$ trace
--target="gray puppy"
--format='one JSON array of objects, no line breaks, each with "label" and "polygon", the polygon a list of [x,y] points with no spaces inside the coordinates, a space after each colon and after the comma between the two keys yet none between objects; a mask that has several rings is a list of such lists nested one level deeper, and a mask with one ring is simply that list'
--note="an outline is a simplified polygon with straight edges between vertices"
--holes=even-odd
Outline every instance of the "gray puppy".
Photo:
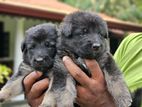
[{"label": "gray puppy", "polygon": [[41,78],[48,77],[50,80],[49,89],[45,92],[45,96],[42,103],[39,107],[56,107],[54,106],[61,107],[72,107],[73,105],[73,100],[75,99],[76,93],[74,82],[72,78],[68,73],[63,64],[62,60],[57,56],[56,55],[56,51],[57,29],[55,25],[50,23],[46,23],[48,24],[42,24],[32,27],[26,31],[26,37],[21,47],[23,54],[23,61],[19,67],[19,68],[18,72],[13,75],[12,77],[1,90],[0,93],[0,101],[3,102],[14,96],[18,95],[23,92],[23,89],[22,82],[25,76],[29,74],[31,72],[35,70],[37,70],[43,72],[43,77]]},{"label": "gray puppy", "polygon": [[117,106],[118,107],[127,107],[131,105],[131,96],[127,87],[127,86],[119,69],[115,63],[109,51],[108,38],[108,30],[106,22],[100,17],[97,15],[93,13],[87,12],[76,12],[66,16],[60,26],[60,30],[61,34],[59,46],[59,53],[61,53],[61,55],[68,55],[73,58],[73,59],[83,70],[86,69],[85,71],[88,71],[88,75],[90,75],[88,68],[86,67],[84,62],[83,59],[95,59],[98,63],[105,77],[106,82],[108,91],[112,96]]},{"label": "gray puppy", "polygon": [[21,46],[21,49],[23,53],[23,62],[20,64],[18,72],[14,73],[10,79],[4,86],[1,90],[0,93],[0,101],[3,102],[14,96],[18,95],[23,92],[23,89],[22,82],[25,76],[29,74],[31,72],[35,70],[38,70],[43,72],[44,76],[48,76],[49,72],[47,70],[51,68],[52,68],[54,62],[54,58],[56,54],[56,44],[57,34],[57,30],[55,25],[50,23],[46,23],[48,24],[43,24],[37,25],[28,29],[25,34],[26,37],[25,38]]}]

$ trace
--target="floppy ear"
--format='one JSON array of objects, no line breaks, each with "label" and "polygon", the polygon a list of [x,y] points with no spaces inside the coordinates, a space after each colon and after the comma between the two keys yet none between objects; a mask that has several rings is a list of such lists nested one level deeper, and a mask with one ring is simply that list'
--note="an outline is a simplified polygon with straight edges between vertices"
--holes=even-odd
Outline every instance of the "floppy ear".
[{"label": "floppy ear", "polygon": [[21,49],[23,53],[26,49],[26,45],[24,40],[21,45]]},{"label": "floppy ear", "polygon": [[109,30],[106,22],[103,22],[103,26],[102,31],[104,35],[104,38],[107,39],[109,38]]},{"label": "floppy ear", "polygon": [[71,36],[72,28],[72,24],[70,23],[65,22],[61,24],[61,32],[64,36],[69,37]]}]

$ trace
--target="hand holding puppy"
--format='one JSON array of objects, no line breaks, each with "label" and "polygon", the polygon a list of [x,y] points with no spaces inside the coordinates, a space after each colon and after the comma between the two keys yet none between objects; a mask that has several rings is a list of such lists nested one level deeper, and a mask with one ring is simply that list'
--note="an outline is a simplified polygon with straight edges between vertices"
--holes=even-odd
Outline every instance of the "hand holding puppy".
[{"label": "hand holding puppy", "polygon": [[[82,107],[115,107],[114,103],[112,98],[107,90],[105,82],[104,77],[98,65],[95,60],[86,60],[86,63],[91,72],[92,76],[90,79],[75,63],[74,65],[73,61],[70,58],[65,56],[63,59],[63,61],[66,67],[70,73],[80,84],[81,85],[77,85],[77,103]],[[36,73],[34,77],[32,73],[27,76],[24,80],[25,94],[29,104],[32,106],[30,107],[38,107],[42,101],[44,95],[43,91],[48,87],[49,80],[48,79],[44,79],[37,82],[36,81],[42,74],[41,75],[38,71],[37,74]],[[37,87],[38,85],[38,89]]]},{"label": "hand holding puppy", "polygon": [[23,81],[24,87],[25,97],[27,100],[27,101],[31,107],[37,107],[41,104],[44,97],[44,93],[42,93],[46,90],[47,90],[49,84],[49,80],[46,78],[42,80],[38,81],[37,81],[42,75],[42,73],[37,71],[30,73],[28,76],[27,75]]},{"label": "hand holding puppy", "polygon": [[69,57],[65,56],[63,59],[64,63],[66,67],[70,73],[75,79],[76,81],[80,83],[80,85],[77,85],[77,103],[82,107],[115,107],[115,106],[114,102],[112,98],[107,90],[105,80],[101,70],[98,64],[95,60],[85,60],[86,64],[90,70],[91,72],[92,77],[90,78],[76,65],[73,62]]}]

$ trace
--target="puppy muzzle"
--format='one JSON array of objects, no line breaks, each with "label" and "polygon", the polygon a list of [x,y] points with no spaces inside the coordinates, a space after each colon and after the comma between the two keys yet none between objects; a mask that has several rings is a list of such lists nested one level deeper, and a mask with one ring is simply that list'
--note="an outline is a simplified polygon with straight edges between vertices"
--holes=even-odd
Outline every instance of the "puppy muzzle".
[{"label": "puppy muzzle", "polygon": [[92,49],[95,51],[99,51],[101,47],[101,44],[97,43],[93,43],[92,45]]},{"label": "puppy muzzle", "polygon": [[51,58],[47,56],[44,57],[42,56],[43,57],[39,56],[37,57],[35,57],[32,62],[33,67],[37,69],[42,68],[50,68],[51,65],[52,67],[53,62],[52,58]]}]

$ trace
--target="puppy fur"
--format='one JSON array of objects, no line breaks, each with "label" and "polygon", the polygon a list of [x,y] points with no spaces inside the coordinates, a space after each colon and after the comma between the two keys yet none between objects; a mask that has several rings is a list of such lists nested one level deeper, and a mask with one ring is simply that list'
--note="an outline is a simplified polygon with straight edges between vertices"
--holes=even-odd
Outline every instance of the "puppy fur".
[{"label": "puppy fur", "polygon": [[56,54],[56,46],[57,32],[56,27],[54,24],[49,23],[45,24],[41,24],[30,28],[26,31],[25,36],[26,36],[21,46],[21,49],[23,53],[23,62],[20,64],[18,72],[14,73],[11,78],[1,90],[0,93],[0,100],[1,102],[5,101],[14,96],[18,95],[23,92],[22,82],[24,77],[31,72],[35,70],[39,70],[43,72],[44,74],[47,73],[48,75],[47,69],[48,69],[52,67],[54,62],[54,58]]},{"label": "puppy fur", "polygon": [[[102,70],[105,77],[106,82],[108,91],[112,96],[114,99],[115,103],[117,107],[129,107],[131,104],[131,96],[128,89],[126,84],[120,71],[113,59],[112,56],[109,51],[108,38],[108,30],[106,22],[100,17],[97,15],[93,13],[89,12],[76,12],[66,16],[61,24],[59,29],[60,29],[61,34],[59,42],[58,53],[60,53],[60,55],[68,55],[73,58],[74,62],[78,64],[82,69],[82,65],[84,68],[88,70],[88,69],[85,65],[84,67],[83,59],[87,58],[88,59],[95,59],[98,63]],[[79,60],[81,59],[82,61]]]},{"label": "puppy fur", "polygon": [[45,97],[44,97],[43,101],[39,107],[56,107],[54,106],[61,107],[73,107],[73,100],[74,100],[76,96],[76,92],[75,88],[74,81],[65,68],[62,61],[56,54],[57,48],[56,50],[57,30],[56,25],[49,23],[45,24],[41,24],[30,28],[26,31],[26,36],[24,41],[22,44],[21,49],[23,53],[23,61],[19,67],[19,68],[18,72],[13,75],[12,77],[1,90],[0,93],[0,101],[3,102],[14,96],[18,95],[23,92],[22,82],[25,76],[29,74],[31,72],[35,70],[37,70],[43,72],[43,78],[47,76],[50,80],[50,83],[48,89],[45,93]]}]

